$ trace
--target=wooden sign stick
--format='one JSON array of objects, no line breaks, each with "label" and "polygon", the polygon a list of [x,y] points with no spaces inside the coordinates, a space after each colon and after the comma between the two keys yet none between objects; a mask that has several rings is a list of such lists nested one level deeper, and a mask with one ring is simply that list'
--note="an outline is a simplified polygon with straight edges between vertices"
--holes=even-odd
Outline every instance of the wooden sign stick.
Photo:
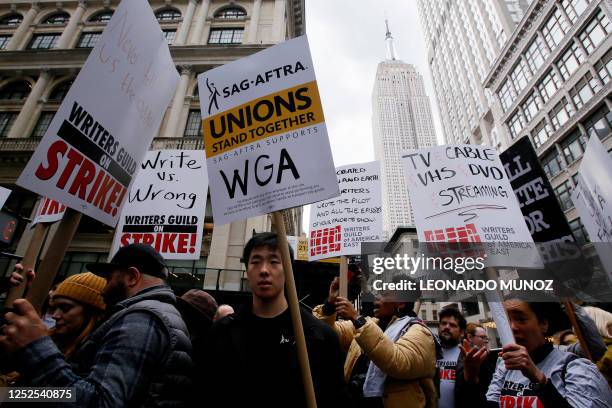
[{"label": "wooden sign stick", "polygon": [[66,208],[64,216],[60,222],[57,230],[53,236],[42,260],[35,279],[26,297],[39,313],[42,306],[57,274],[62,261],[76,231],[80,221],[82,214],[70,208]]},{"label": "wooden sign stick", "polygon": [[26,274],[29,269],[35,269],[36,264],[40,252],[50,227],[50,223],[38,223],[35,227],[27,247],[25,251],[23,259],[19,262],[23,265],[23,281],[19,286],[13,287],[9,292],[5,304],[6,307],[12,307],[13,302],[24,295],[27,283],[27,279]]},{"label": "wooden sign stick", "polygon": [[303,329],[298,298],[295,283],[289,249],[284,221],[281,211],[276,211],[272,213],[273,221],[275,225],[278,239],[278,245],[281,253],[284,272],[285,272],[285,284],[295,337],[298,355],[307,405],[308,408],[315,408],[317,407],[307,350],[305,337]]}]

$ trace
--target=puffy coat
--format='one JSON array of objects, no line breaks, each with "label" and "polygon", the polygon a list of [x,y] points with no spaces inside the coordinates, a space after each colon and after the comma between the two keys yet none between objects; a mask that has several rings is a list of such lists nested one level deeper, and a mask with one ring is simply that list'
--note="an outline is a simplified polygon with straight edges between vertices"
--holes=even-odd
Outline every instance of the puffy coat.
[{"label": "puffy coat", "polygon": [[374,318],[367,318],[367,323],[356,331],[351,321],[336,321],[336,314],[324,315],[321,304],[313,310],[313,314],[319,319],[324,321],[334,329],[338,336],[343,350],[348,352],[345,362],[344,369],[345,381],[349,380],[354,366],[361,354],[365,353],[372,362],[387,374],[384,391],[383,398],[385,408],[428,408],[437,406],[438,395],[434,380],[436,372],[436,350],[435,341],[431,332],[420,324],[415,324],[395,343],[386,337]]}]

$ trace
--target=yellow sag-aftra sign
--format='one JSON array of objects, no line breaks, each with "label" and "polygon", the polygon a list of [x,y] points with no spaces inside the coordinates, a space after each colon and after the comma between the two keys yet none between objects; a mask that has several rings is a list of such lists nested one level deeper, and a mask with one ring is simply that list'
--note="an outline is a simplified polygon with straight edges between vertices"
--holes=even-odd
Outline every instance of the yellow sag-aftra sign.
[{"label": "yellow sag-aftra sign", "polygon": [[203,73],[198,76],[202,121],[214,222],[220,224],[327,199],[339,194],[333,161],[312,62],[306,36],[302,36],[272,47],[253,55]]}]

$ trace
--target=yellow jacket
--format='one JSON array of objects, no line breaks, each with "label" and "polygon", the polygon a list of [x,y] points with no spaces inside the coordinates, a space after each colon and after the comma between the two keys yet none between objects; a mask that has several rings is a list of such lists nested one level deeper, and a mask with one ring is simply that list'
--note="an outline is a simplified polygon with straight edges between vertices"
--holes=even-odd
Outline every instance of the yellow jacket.
[{"label": "yellow jacket", "polygon": [[344,367],[345,380],[349,381],[354,366],[361,354],[365,353],[371,361],[387,375],[383,397],[384,408],[430,408],[437,407],[438,396],[434,380],[436,369],[436,350],[434,340],[430,330],[416,323],[394,344],[383,332],[377,324],[377,319],[367,317],[367,323],[356,331],[351,321],[336,321],[336,314],[325,316],[322,311],[322,304],[313,309],[313,314],[319,319],[324,321],[334,329],[338,336],[343,351],[348,352]]}]

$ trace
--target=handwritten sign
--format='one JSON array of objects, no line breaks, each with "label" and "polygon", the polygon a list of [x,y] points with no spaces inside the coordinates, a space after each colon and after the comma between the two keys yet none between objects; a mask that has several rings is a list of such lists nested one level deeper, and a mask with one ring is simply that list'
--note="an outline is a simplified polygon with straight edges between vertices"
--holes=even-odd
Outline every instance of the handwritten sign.
[{"label": "handwritten sign", "polygon": [[148,2],[144,0],[124,0],[119,5],[66,96],[39,145],[17,181],[18,185],[60,202],[108,225],[115,226],[122,206],[137,169],[159,127],[165,111],[178,83],[178,75],[159,25]]},{"label": "handwritten sign", "polygon": [[572,200],[589,235],[590,241],[596,243],[606,243],[609,245],[594,245],[604,267],[612,280],[612,254],[609,243],[612,243],[612,184],[609,179],[612,174],[612,160],[597,137],[590,137],[585,153],[580,164],[578,175],[578,184],[571,196]]},{"label": "handwritten sign", "polygon": [[62,219],[66,210],[66,206],[54,200],[45,197],[41,201],[36,213],[36,215],[31,225],[35,225],[42,222],[45,223],[51,223],[56,222]]},{"label": "handwritten sign", "polygon": [[487,266],[541,267],[542,264],[520,210],[519,206],[498,155],[493,148],[479,145],[448,145],[408,151],[402,155],[408,190],[411,198],[419,240],[423,242],[488,242],[497,244],[489,246]]},{"label": "handwritten sign", "polygon": [[309,257],[310,261],[344,255],[352,255],[361,254],[361,242],[382,242],[382,203],[379,161],[370,162],[339,167],[335,170],[341,195],[333,199],[319,202],[311,205],[310,214],[310,228]]},{"label": "handwritten sign", "polygon": [[334,175],[334,166],[313,66],[306,37],[302,36],[274,46],[250,56],[200,74],[198,78],[203,124],[203,130],[210,184],[214,223],[220,224],[314,202],[338,195],[338,188]]},{"label": "handwritten sign", "polygon": [[208,183],[204,152],[200,150],[162,150],[149,152],[140,166],[140,171],[128,195],[128,201],[123,208],[110,253],[110,258],[120,247],[133,243],[144,243],[152,246],[167,259],[199,259],[202,239]]}]

